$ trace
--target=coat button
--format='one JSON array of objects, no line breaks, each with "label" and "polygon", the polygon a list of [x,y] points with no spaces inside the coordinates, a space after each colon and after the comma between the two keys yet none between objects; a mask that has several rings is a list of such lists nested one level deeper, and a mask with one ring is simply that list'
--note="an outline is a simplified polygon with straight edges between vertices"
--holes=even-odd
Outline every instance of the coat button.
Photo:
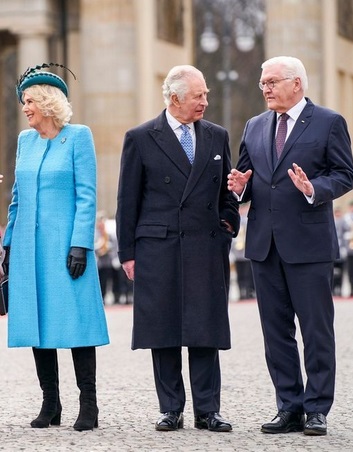
[{"label": "coat button", "polygon": [[179,209],[182,210],[183,210],[184,206],[184,204],[182,203],[179,205]]},{"label": "coat button", "polygon": [[214,177],[213,175],[213,182],[216,183],[219,181],[219,177],[215,175]]},{"label": "coat button", "polygon": [[167,175],[164,179],[164,181],[167,185],[168,184],[171,182],[171,178],[168,176]]},{"label": "coat button", "polygon": [[210,201],[207,205],[207,207],[210,211],[211,210],[213,209],[213,205]]},{"label": "coat button", "polygon": [[185,234],[185,232],[183,231],[180,232],[180,237],[183,238],[184,238]]},{"label": "coat button", "polygon": [[276,188],[276,185],[271,185],[271,188],[274,189]]},{"label": "coat button", "polygon": [[216,235],[216,233],[213,229],[210,233],[210,236],[214,238]]}]

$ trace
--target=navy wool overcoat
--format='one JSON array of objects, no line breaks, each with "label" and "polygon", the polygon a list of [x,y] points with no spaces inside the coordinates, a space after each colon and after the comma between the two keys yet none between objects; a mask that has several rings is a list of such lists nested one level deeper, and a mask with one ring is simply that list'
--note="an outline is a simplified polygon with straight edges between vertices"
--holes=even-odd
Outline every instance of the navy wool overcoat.
[{"label": "navy wool overcoat", "polygon": [[229,253],[232,235],[222,224],[221,220],[227,220],[237,233],[239,226],[238,204],[233,195],[227,189],[227,176],[231,167],[228,135],[225,129],[204,120],[195,122],[196,144],[195,162],[191,166],[177,138],[169,125],[164,111],[159,117],[131,130],[126,133],[122,155],[118,194],[117,231],[119,243],[119,257],[121,261],[135,260],[133,335],[132,348],[158,348],[183,346],[228,349],[231,345],[228,312],[229,268]]}]

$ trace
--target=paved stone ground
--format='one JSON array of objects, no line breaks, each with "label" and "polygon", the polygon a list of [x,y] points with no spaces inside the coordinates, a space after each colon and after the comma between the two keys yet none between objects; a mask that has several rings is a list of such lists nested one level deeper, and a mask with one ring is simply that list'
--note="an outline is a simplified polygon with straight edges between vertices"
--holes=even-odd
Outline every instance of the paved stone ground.
[{"label": "paved stone ground", "polygon": [[260,432],[260,424],[271,419],[276,413],[273,389],[265,366],[263,344],[256,302],[231,302],[230,309],[233,343],[232,350],[221,353],[223,387],[221,413],[233,423],[233,433],[216,433],[194,429],[186,363],[184,368],[188,399],[185,411],[185,428],[176,432],[155,432],[154,423],[158,416],[158,404],[154,389],[150,352],[146,350],[130,351],[132,314],[132,306],[107,306],[106,310],[111,336],[111,345],[98,349],[98,368],[99,428],[88,432],[75,432],[72,427],[78,412],[78,391],[75,384],[70,352],[64,349],[59,352],[61,391],[63,410],[61,426],[47,429],[32,429],[28,423],[38,414],[41,403],[41,394],[36,378],[31,349],[8,349],[6,343],[7,317],[0,318],[0,407],[0,451],[137,451],[223,451],[301,452],[306,451],[353,451],[353,418],[352,414],[353,346],[352,340],[353,300],[336,300],[336,328],[338,363],[336,401],[328,419],[328,435],[324,437],[306,437],[301,432],[282,435],[265,435]]}]

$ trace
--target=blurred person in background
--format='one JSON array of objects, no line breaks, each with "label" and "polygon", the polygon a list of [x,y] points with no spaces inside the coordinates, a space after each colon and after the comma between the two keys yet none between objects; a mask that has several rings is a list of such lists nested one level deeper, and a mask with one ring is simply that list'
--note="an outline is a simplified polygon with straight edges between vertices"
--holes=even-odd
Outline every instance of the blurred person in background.
[{"label": "blurred person in background", "polygon": [[39,415],[31,423],[32,428],[45,428],[51,425],[60,425],[62,409],[59,393],[59,377],[57,349],[71,349],[77,385],[80,391],[80,405],[79,414],[74,426],[75,431],[90,430],[98,426],[98,409],[96,395],[96,346],[108,344],[109,340],[94,251],[94,240],[96,209],[96,159],[92,133],[87,126],[69,123],[72,113],[66,82],[55,74],[41,69],[52,66],[47,64],[28,69],[20,78],[16,87],[18,99],[23,105],[22,111],[26,115],[30,128],[19,133],[18,141],[14,183],[6,230],[3,241],[6,252],[2,267],[9,277],[8,347],[32,347],[39,383],[43,393],[43,402]]},{"label": "blurred person in background", "polygon": [[255,290],[251,266],[251,261],[245,257],[245,243],[247,223],[247,217],[249,209],[249,204],[240,204],[239,208],[240,220],[240,228],[237,237],[233,240],[232,251],[232,255],[234,259],[235,268],[239,294],[239,299],[241,300],[250,299],[255,297]]},{"label": "blurred person in background", "polygon": [[112,255],[112,244],[111,237],[107,228],[107,219],[104,212],[98,212],[97,215],[94,247],[96,256],[99,278],[103,301],[104,301],[108,290],[110,290],[112,285],[113,270],[112,263],[113,256]]},{"label": "blurred person in background", "polygon": [[347,246],[347,272],[349,284],[349,292],[351,297],[353,297],[353,201],[351,201],[348,206],[348,210],[344,216],[348,229],[345,235],[346,242]]},{"label": "blurred person in background", "polygon": [[338,241],[339,247],[339,257],[335,259],[334,264],[333,282],[333,286],[332,291],[334,296],[342,296],[342,290],[344,273],[346,268],[348,244],[347,243],[347,235],[350,231],[350,227],[345,219],[344,214],[341,207],[338,206],[334,208],[334,218]]}]

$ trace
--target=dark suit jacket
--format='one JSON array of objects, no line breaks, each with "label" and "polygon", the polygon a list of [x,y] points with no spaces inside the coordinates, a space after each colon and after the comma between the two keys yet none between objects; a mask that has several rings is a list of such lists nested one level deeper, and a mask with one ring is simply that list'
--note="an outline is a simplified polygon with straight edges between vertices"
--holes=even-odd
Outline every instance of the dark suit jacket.
[{"label": "dark suit jacket", "polygon": [[[337,198],[352,189],[353,167],[351,145],[346,123],[343,117],[331,110],[315,105],[307,98],[307,103],[285,144],[284,149],[277,165],[273,167],[273,148],[276,114],[271,110],[249,120],[246,125],[240,147],[240,156],[237,168],[243,172],[251,168],[253,172],[242,201],[252,200],[249,212],[245,256],[253,260],[263,261],[268,254],[273,236],[279,255],[288,263],[326,262],[334,260],[338,255],[338,244],[333,215],[333,199]],[[315,194],[315,203],[311,206],[304,196],[294,185],[287,172],[294,162],[301,166],[314,186]]]},{"label": "dark suit jacket", "polygon": [[119,255],[121,262],[135,258],[133,348],[154,348],[184,346],[230,348],[230,335],[228,318],[229,252],[232,236],[221,224],[221,219],[228,219],[237,233],[239,226],[238,205],[232,193],[227,190],[227,176],[230,170],[230,154],[227,131],[221,127],[204,120],[195,123],[196,143],[195,163],[191,166],[178,140],[169,125],[164,111],[160,116],[127,132],[123,147],[119,185],[117,219],[117,232],[119,243]]}]

